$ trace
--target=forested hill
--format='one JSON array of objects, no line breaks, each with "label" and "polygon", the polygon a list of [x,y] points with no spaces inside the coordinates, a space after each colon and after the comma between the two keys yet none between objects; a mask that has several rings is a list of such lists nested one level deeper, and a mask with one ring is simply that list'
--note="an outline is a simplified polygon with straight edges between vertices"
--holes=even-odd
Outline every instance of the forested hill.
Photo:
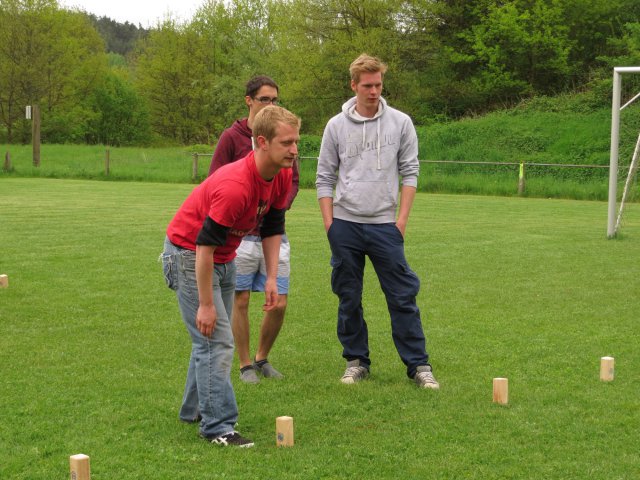
[{"label": "forested hill", "polygon": [[137,26],[129,22],[120,23],[106,16],[98,17],[93,14],[86,14],[89,18],[102,38],[104,39],[106,51],[110,53],[114,53],[125,56],[133,51],[137,41],[147,35],[149,31],[145,29],[140,25]]}]

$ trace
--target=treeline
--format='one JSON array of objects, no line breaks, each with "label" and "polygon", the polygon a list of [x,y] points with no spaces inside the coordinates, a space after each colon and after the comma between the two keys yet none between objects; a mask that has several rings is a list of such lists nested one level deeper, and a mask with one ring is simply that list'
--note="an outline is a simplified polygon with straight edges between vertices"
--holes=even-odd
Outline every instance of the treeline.
[{"label": "treeline", "polygon": [[99,17],[90,13],[87,15],[105,42],[105,47],[107,52],[125,56],[134,50],[137,42],[149,32],[139,25],[137,26],[129,22],[121,23],[105,16]]},{"label": "treeline", "polygon": [[578,91],[592,91],[594,106],[610,105],[611,66],[640,64],[640,3],[636,0],[231,0],[206,0],[191,20],[182,23],[167,17],[148,31],[129,27],[130,36],[108,34],[114,25],[78,11],[61,8],[55,0],[2,0],[0,7],[0,142],[30,142],[30,122],[24,119],[24,106],[38,104],[42,112],[42,140],[51,143],[85,142],[118,145],[211,143],[232,120],[246,114],[242,100],[245,80],[256,74],[269,74],[279,82],[284,105],[302,117],[305,133],[320,133],[328,118],[337,113],[342,102],[352,94],[349,88],[348,65],[361,51],[379,56],[389,64],[384,93],[391,104],[409,113],[417,124],[424,125],[511,106],[524,98]]}]

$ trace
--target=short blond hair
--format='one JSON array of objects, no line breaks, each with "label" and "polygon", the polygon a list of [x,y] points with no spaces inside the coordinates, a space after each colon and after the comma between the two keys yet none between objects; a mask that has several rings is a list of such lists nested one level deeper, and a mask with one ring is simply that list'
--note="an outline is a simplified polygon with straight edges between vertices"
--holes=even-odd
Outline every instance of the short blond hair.
[{"label": "short blond hair", "polygon": [[388,66],[379,59],[379,58],[363,53],[351,63],[349,70],[352,81],[357,84],[359,81],[362,73],[374,73],[381,72],[383,77],[387,70]]},{"label": "short blond hair", "polygon": [[301,125],[301,119],[294,114],[282,107],[273,105],[270,105],[260,110],[253,120],[252,129],[254,140],[261,136],[270,142],[276,135],[276,131],[279,123],[283,123],[291,126],[299,130]]}]

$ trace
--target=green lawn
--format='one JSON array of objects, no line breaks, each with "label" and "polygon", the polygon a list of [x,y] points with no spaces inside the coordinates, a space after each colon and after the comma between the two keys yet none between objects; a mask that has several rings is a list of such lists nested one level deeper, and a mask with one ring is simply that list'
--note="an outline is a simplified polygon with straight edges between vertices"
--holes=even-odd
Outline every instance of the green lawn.
[{"label": "green lawn", "polygon": [[[345,367],[335,332],[336,300],[330,290],[329,252],[313,190],[302,190],[287,219],[292,247],[292,287],[286,323],[270,358],[287,378],[255,385],[239,384],[236,363],[233,374],[240,411],[239,430],[257,443],[252,450],[222,449],[198,439],[196,426],[182,424],[177,417],[190,348],[173,293],[164,286],[158,259],[167,223],[193,186],[186,184],[87,181],[8,177],[0,179],[0,272],[9,275],[9,288],[0,290],[0,479],[40,480],[69,477],[69,455],[83,452],[91,457],[92,479],[509,479],[632,479],[640,469],[637,447],[640,443],[640,361],[638,315],[640,308],[640,208],[631,204],[620,239],[606,240],[606,202],[418,194],[407,233],[406,254],[423,283],[418,300],[440,391],[420,391],[411,384],[393,346],[385,304],[371,268],[367,268],[364,305],[370,332],[372,375],[366,382],[348,387],[337,382]],[[295,448],[283,449],[275,447],[275,417],[291,415],[295,423]],[[509,377],[510,403],[506,407],[492,403],[492,377]],[[605,384],[598,379],[600,357],[609,355],[616,358],[616,380]],[[255,342],[262,299],[256,294],[251,308]]]}]

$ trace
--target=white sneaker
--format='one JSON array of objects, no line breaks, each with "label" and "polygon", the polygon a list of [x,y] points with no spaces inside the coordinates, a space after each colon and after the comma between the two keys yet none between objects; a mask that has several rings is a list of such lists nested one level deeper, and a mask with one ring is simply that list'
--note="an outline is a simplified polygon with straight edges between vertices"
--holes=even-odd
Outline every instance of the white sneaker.
[{"label": "white sneaker", "polygon": [[369,374],[369,370],[365,367],[361,365],[359,360],[353,360],[348,362],[347,363],[347,367],[344,374],[341,378],[341,382],[344,384],[353,384],[362,380],[366,378]]},{"label": "white sneaker", "polygon": [[430,366],[419,366],[414,376],[414,380],[417,385],[422,388],[439,389],[439,384],[433,375]]}]

